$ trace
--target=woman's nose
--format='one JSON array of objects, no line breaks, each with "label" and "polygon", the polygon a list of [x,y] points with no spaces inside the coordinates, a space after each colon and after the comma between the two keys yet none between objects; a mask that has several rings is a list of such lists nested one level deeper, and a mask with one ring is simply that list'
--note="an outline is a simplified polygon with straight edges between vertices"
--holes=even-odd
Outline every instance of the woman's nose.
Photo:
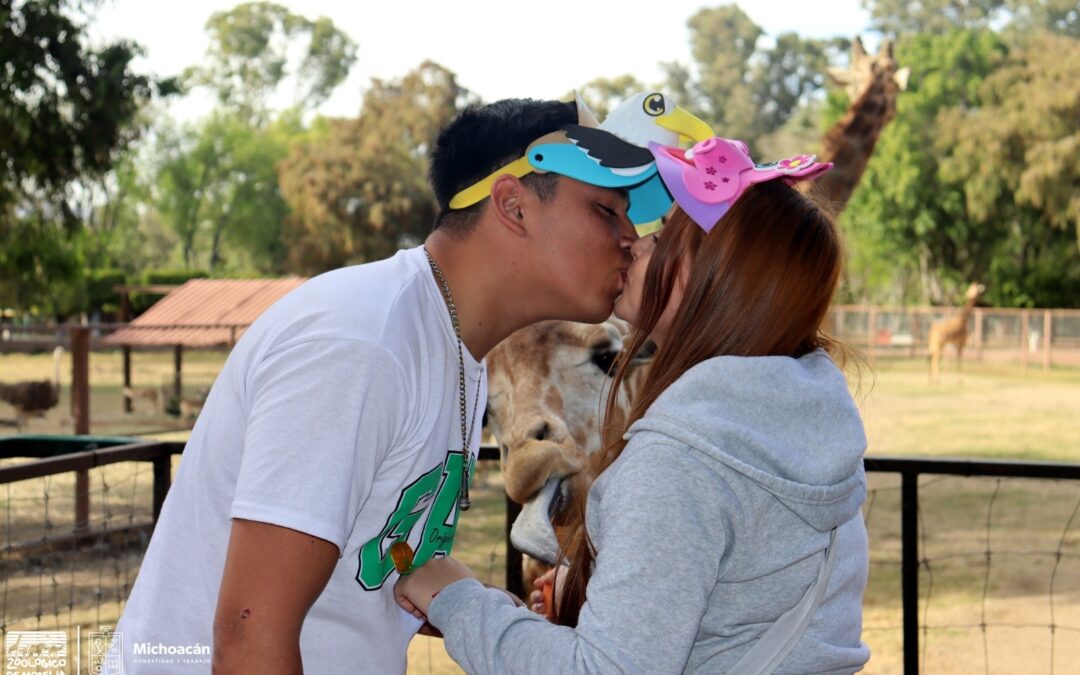
[{"label": "woman's nose", "polygon": [[631,253],[636,258],[643,254],[651,245],[652,241],[652,237],[648,236],[640,237],[631,245]]}]

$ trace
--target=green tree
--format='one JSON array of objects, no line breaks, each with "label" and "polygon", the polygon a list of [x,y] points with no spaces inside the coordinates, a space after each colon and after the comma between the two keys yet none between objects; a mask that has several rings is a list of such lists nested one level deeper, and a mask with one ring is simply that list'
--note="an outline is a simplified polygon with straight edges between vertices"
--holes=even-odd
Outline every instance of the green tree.
[{"label": "green tree", "polygon": [[[584,99],[596,116],[598,120],[603,121],[613,108],[621,102],[632,95],[646,90],[646,85],[642,84],[636,77],[627,74],[611,78],[599,77],[592,80],[577,89],[578,94]],[[568,93],[564,100],[568,100],[572,95]]]},{"label": "green tree", "polygon": [[181,263],[188,269],[280,271],[285,253],[281,238],[282,225],[287,209],[280,193],[275,165],[287,156],[289,141],[300,135],[302,128],[297,115],[282,115],[265,128],[252,127],[239,115],[218,111],[202,122],[184,128],[162,131],[157,154],[160,158],[154,197],[158,209],[181,244]]},{"label": "green tree", "polygon": [[[281,230],[288,209],[280,193],[276,164],[287,156],[289,143],[303,133],[303,114],[323,102],[346,76],[355,59],[356,45],[328,19],[310,20],[274,3],[249,2],[212,15],[205,26],[211,41],[205,64],[186,70],[188,83],[209,88],[217,94],[218,106],[205,120],[178,128],[163,127],[158,144],[156,176],[153,196],[157,209],[180,243],[179,262],[187,269],[204,268],[210,271],[280,273],[286,255]],[[290,82],[294,85],[294,103],[276,114],[271,106]]]},{"label": "green tree", "polygon": [[[311,20],[291,12],[283,6],[268,2],[248,2],[212,15],[205,26],[211,40],[204,65],[190,67],[185,74],[190,84],[207,87],[215,92],[222,107],[260,126],[269,119],[270,99],[288,80],[294,83],[292,106],[303,111],[312,110],[322,103],[347,76],[356,59],[356,44],[327,18]],[[299,58],[289,56],[300,53]]]},{"label": "green tree", "polygon": [[434,63],[427,61],[398,81],[373,80],[364,98],[362,115],[354,119],[319,120],[304,141],[294,144],[287,158],[279,165],[281,190],[291,211],[286,221],[286,240],[289,252],[288,269],[301,273],[315,273],[339,266],[384,257],[401,246],[416,243],[430,230],[436,207],[426,180],[426,154],[441,127],[474,98],[458,84],[453,73]]},{"label": "green tree", "polygon": [[942,154],[941,177],[962,189],[967,212],[975,225],[1003,233],[996,250],[994,275],[1000,284],[990,287],[991,299],[1014,305],[1080,305],[1080,174],[1080,40],[1048,33],[1033,36],[1024,48],[1015,50],[1004,65],[986,78],[980,89],[981,106],[970,109],[953,109],[943,115],[937,148]]},{"label": "green tree", "polygon": [[826,66],[839,50],[844,50],[849,46],[845,39],[817,40],[803,38],[794,33],[778,35],[769,47],[765,45],[764,32],[736,5],[725,5],[700,10],[688,21],[693,68],[677,63],[661,64],[667,75],[665,90],[674,95],[681,104],[710,123],[720,134],[746,141],[755,153],[762,138],[779,130],[810,103],[814,94],[822,89]]},{"label": "green tree", "polygon": [[139,135],[136,115],[141,105],[155,95],[166,95],[176,90],[172,80],[156,81],[131,69],[131,61],[140,53],[137,45],[123,40],[92,46],[85,37],[85,19],[97,3],[42,0],[0,4],[0,149],[0,295],[0,305],[32,307],[46,314],[72,311],[82,261],[75,240],[80,236],[87,214],[78,208],[78,197],[109,171],[119,154]]},{"label": "green tree", "polygon": [[863,6],[870,11],[873,28],[889,35],[898,36],[927,33],[942,34],[958,29],[971,30],[989,30],[1000,27],[1008,31],[1026,31],[1043,29],[1080,38],[1080,11],[1075,0],[921,0],[917,3],[906,0],[863,0]]},{"label": "green tree", "polygon": [[981,30],[989,28],[992,21],[1003,13],[1009,0],[921,0],[917,3],[906,0],[863,0],[863,6],[871,12],[872,28],[894,36],[901,36],[917,34],[943,34],[959,29]]}]

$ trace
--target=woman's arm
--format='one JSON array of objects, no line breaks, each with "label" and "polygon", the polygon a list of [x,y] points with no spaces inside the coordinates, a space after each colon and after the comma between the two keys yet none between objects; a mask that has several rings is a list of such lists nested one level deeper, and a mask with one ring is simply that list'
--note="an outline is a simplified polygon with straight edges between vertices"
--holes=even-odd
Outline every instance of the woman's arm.
[{"label": "woman's arm", "polygon": [[587,588],[588,597],[576,629],[553,625],[527,609],[517,608],[502,594],[491,591],[472,579],[445,585],[428,607],[428,619],[444,633],[448,651],[469,673],[504,673],[683,672],[716,581],[729,538],[727,523],[734,497],[724,483],[689,449],[658,445],[634,448],[632,443],[605,480],[598,531],[593,533],[598,552],[594,573]]}]

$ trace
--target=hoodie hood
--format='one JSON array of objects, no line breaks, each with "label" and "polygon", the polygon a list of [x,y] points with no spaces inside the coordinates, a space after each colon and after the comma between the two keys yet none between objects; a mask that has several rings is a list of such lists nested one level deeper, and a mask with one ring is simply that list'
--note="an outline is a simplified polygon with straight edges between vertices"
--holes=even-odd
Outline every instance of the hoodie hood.
[{"label": "hoodie hood", "polygon": [[813,528],[825,532],[851,519],[858,511],[867,493],[862,459],[867,443],[860,416],[843,375],[825,351],[819,350],[798,359],[786,357],[716,357],[695,365],[659,396],[643,417],[629,428],[626,438],[648,431],[662,434],[696,449],[766,490]]}]

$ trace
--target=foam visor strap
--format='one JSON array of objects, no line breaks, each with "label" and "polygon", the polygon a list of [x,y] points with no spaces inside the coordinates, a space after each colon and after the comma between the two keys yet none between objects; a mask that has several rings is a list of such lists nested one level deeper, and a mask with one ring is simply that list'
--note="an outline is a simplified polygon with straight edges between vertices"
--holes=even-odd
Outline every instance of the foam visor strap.
[{"label": "foam visor strap", "polygon": [[534,171],[527,158],[523,156],[499,169],[454,195],[449,204],[450,209],[455,210],[467,208],[481,201],[489,196],[491,188],[498,177],[507,174],[520,178]]}]

